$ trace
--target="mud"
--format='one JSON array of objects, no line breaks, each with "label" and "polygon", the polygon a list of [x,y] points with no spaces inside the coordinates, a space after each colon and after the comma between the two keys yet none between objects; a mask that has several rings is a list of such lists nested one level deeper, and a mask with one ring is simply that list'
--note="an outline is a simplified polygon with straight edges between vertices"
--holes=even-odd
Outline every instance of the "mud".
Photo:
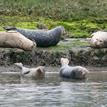
[{"label": "mud", "polygon": [[32,51],[25,51],[17,49],[5,48],[0,48],[0,65],[7,66],[9,66],[17,62],[21,62],[26,65],[35,66],[39,65],[52,66],[60,66],[60,59],[61,57],[65,57],[69,58],[70,62],[70,65],[76,65],[93,66],[107,66],[107,48],[95,49],[97,48],[91,48],[90,45],[87,40],[83,39],[68,39],[70,40],[61,41],[57,46],[46,48],[37,48],[31,52]]}]

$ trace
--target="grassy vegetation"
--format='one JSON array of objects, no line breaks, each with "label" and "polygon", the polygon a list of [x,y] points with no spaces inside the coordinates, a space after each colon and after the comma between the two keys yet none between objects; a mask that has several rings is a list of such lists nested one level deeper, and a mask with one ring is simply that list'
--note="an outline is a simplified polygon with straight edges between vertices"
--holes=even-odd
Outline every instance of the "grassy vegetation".
[{"label": "grassy vegetation", "polygon": [[2,27],[5,26],[14,26],[18,27],[25,28],[35,29],[38,23],[40,23],[44,24],[50,29],[54,27],[59,25],[63,25],[65,28],[67,32],[67,36],[70,37],[89,37],[92,32],[99,30],[106,30],[107,28],[107,0],[0,0],[0,28],[1,32],[3,30]]},{"label": "grassy vegetation", "polygon": [[98,17],[99,18],[106,18],[107,16],[107,0],[0,0],[0,14],[5,15],[11,15],[9,16],[17,15],[30,16],[35,17],[39,16],[42,17],[55,19],[60,20],[65,20],[80,19],[92,17],[94,18]]},{"label": "grassy vegetation", "polygon": [[61,25],[65,27],[67,33],[67,37],[77,37],[75,38],[82,37],[80,38],[86,37],[90,37],[91,33],[96,31],[99,30],[106,30],[107,28],[107,20],[95,19],[97,20],[93,19],[88,19],[74,20],[66,21],[58,20],[48,19],[50,18],[37,17],[32,19],[31,17],[13,16],[14,17],[8,16],[0,16],[0,30],[3,31],[3,28],[1,27],[6,26],[14,26],[22,28],[34,29],[38,29],[36,28],[38,23],[46,25],[48,28],[49,29],[50,29],[56,26]]},{"label": "grassy vegetation", "polygon": [[38,48],[41,50],[47,50],[51,52],[65,52],[74,47],[76,48],[81,47],[91,46],[90,45],[90,43],[88,41],[84,40],[77,39],[71,40],[73,39],[67,39],[69,40],[62,41],[59,43],[57,44],[59,45],[49,47],[47,48]]}]

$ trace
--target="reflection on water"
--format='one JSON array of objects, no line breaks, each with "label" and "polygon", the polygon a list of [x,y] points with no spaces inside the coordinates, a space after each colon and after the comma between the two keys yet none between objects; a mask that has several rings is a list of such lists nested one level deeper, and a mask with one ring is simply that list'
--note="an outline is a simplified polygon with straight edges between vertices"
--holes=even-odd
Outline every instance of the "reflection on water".
[{"label": "reflection on water", "polygon": [[48,73],[46,74],[46,78],[44,78],[40,80],[33,80],[29,78],[22,78],[18,73],[8,74],[8,75],[5,73],[0,75],[0,107],[51,107],[49,106],[54,107],[107,107],[107,73],[106,69],[101,69],[103,70],[99,70],[100,72],[93,71],[89,74],[87,79],[82,81],[78,80],[79,81],[69,80],[63,80],[63,79],[59,77],[58,73]]}]

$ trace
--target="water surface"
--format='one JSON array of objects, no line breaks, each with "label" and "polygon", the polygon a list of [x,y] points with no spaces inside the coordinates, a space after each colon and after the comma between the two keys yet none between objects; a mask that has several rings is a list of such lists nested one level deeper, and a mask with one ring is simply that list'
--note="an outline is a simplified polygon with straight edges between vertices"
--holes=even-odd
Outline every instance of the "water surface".
[{"label": "water surface", "polygon": [[104,67],[100,68],[90,68],[89,66],[90,71],[91,71],[86,80],[81,80],[83,81],[77,80],[79,81],[71,80],[67,80],[60,78],[57,72],[58,69],[56,68],[47,68],[48,71],[51,71],[51,73],[47,73],[45,78],[38,80],[33,80],[30,78],[24,78],[20,77],[20,75],[16,73],[10,74],[1,74],[0,77],[0,107],[107,107],[107,68]]}]

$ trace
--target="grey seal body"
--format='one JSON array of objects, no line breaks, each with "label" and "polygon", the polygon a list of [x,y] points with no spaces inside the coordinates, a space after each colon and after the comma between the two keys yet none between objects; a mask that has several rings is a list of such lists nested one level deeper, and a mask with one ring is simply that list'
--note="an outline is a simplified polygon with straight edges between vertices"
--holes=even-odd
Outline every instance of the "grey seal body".
[{"label": "grey seal body", "polygon": [[60,69],[60,76],[64,78],[78,79],[85,79],[86,78],[86,74],[89,72],[85,67],[79,66],[70,66],[68,65],[69,61],[67,58],[61,58],[61,63],[62,65]]},{"label": "grey seal body", "polygon": [[85,79],[86,77],[87,70],[84,68],[80,66],[70,67],[72,66],[66,65],[62,67],[61,66],[60,72],[60,76],[65,78],[78,79]]},{"label": "grey seal body", "polygon": [[60,41],[61,37],[61,36],[64,32],[65,30],[63,26],[57,26],[57,27],[50,30],[32,30],[28,29],[14,28],[7,28],[9,29],[4,28],[4,29],[9,30],[15,30],[20,33],[23,34],[23,35],[31,40],[35,41],[37,44],[37,46],[42,47],[54,46],[55,45]]}]

